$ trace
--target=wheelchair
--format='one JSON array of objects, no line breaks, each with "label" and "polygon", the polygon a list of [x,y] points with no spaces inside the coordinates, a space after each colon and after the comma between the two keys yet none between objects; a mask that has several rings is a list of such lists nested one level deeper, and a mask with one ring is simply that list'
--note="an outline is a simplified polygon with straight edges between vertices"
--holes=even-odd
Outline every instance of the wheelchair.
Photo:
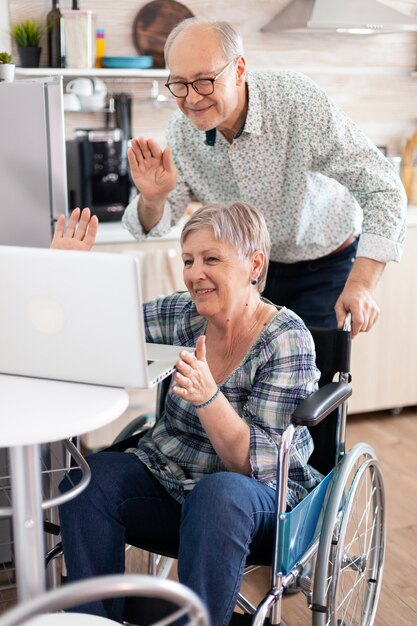
[{"label": "wheelchair", "polygon": [[[366,443],[356,444],[350,451],[345,450],[347,403],[351,394],[350,375],[351,332],[349,317],[342,330],[310,328],[316,347],[316,361],[321,374],[319,389],[298,406],[282,436],[277,465],[276,526],[274,546],[261,554],[250,553],[246,562],[247,570],[266,565],[271,567],[270,589],[259,605],[255,606],[240,594],[236,605],[251,617],[252,626],[262,626],[265,622],[276,625],[281,624],[282,596],[289,590],[303,593],[310,609],[313,626],[372,626],[376,613],[382,580],[385,551],[386,523],[385,493],[382,471],[374,450]],[[308,426],[314,441],[314,452],[308,462],[325,477],[291,512],[286,504],[289,458],[293,435],[297,426]],[[125,542],[152,554],[149,572],[167,575],[171,562],[178,555],[178,545],[170,545],[163,539],[152,545],[141,537],[129,535]],[[123,450],[132,446],[143,431],[154,423],[153,416],[139,417],[119,435],[110,449]],[[162,412],[170,378],[159,384],[156,411],[156,420]],[[127,603],[127,615],[140,611],[140,606],[132,607]]]}]

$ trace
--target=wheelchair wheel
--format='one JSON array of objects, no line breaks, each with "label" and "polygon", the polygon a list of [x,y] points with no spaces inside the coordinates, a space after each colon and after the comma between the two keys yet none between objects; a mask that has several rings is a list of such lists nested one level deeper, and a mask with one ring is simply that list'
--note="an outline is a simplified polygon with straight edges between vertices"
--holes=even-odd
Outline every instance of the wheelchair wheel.
[{"label": "wheelchair wheel", "polygon": [[312,608],[313,612],[313,626],[372,626],[375,617],[381,584],[385,550],[385,497],[382,472],[373,449],[365,444],[357,444],[344,458],[339,466],[326,509],[323,522],[318,550],[314,583]]}]

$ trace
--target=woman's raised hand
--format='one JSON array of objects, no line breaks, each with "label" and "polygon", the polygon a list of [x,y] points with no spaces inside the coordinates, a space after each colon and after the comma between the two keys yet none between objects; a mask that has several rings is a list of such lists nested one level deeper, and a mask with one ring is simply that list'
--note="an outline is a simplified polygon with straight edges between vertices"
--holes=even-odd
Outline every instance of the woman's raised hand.
[{"label": "woman's raised hand", "polygon": [[90,208],[83,208],[82,213],[78,207],[72,211],[67,224],[65,215],[60,215],[57,221],[53,237],[50,248],[67,250],[90,251],[94,243],[98,228],[98,220],[95,215],[91,216]]},{"label": "woman's raised hand", "polygon": [[171,148],[166,148],[163,152],[155,140],[140,137],[132,139],[131,146],[128,151],[128,157],[132,179],[145,201],[150,202],[165,202],[166,197],[175,187],[176,183],[177,171],[173,161]]},{"label": "woman's raised hand", "polygon": [[174,375],[175,384],[172,389],[175,394],[195,405],[200,405],[204,403],[216,393],[217,389],[217,385],[210,371],[206,358],[205,335],[198,337],[194,354],[186,350],[180,351],[180,359],[176,364],[176,372]]}]

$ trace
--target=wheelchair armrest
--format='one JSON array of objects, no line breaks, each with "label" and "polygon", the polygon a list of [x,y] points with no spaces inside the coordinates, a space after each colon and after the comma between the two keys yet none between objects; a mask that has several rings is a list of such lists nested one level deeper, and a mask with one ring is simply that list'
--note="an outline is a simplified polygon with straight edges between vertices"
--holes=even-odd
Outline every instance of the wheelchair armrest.
[{"label": "wheelchair armrest", "polygon": [[320,388],[301,403],[292,415],[292,423],[296,425],[302,425],[310,427],[315,426],[321,422],[325,417],[349,398],[352,393],[351,387],[345,383],[341,382],[331,382]]}]

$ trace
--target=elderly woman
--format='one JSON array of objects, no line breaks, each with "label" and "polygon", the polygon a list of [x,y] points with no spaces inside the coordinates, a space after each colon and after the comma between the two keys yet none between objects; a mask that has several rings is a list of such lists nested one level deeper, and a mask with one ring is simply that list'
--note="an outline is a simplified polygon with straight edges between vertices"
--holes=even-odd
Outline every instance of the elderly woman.
[{"label": "elderly woman", "polygon": [[[178,574],[180,581],[198,593],[208,608],[213,626],[229,624],[240,586],[247,554],[258,546],[272,546],[274,531],[275,476],[277,463],[277,445],[295,407],[316,388],[318,377],[312,338],[300,318],[288,309],[275,306],[260,296],[265,284],[270,244],[267,228],[260,212],[246,204],[236,202],[229,205],[211,204],[198,209],[184,226],[181,237],[184,280],[189,293],[178,293],[144,304],[144,315],[147,341],[183,346],[160,421],[125,452],[103,451],[89,457],[92,473],[91,483],[79,497],[61,507],[62,536],[69,580],[123,571],[125,535],[179,540]],[[297,429],[290,458],[288,504],[291,509],[321,478],[308,463],[313,444],[306,428]],[[98,224],[85,209],[77,226],[79,211],[73,214],[66,229],[63,218],[59,221],[52,247],[90,249]],[[122,605],[108,602],[89,604],[88,611],[121,620]]]}]

